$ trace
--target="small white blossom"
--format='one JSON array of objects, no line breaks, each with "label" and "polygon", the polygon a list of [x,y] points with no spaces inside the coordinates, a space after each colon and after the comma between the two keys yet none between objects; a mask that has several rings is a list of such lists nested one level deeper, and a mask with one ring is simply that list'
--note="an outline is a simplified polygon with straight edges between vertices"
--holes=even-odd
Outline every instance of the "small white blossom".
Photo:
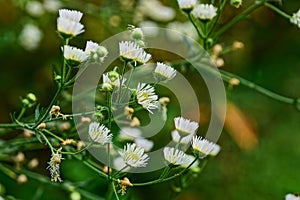
[{"label": "small white blossom", "polygon": [[134,61],[134,62],[139,64],[143,64],[149,61],[151,57],[151,55],[146,53],[143,48],[140,48],[135,42],[127,41],[121,41],[119,44],[119,48],[120,56],[125,60]]},{"label": "small white blossom", "polygon": [[46,10],[50,12],[57,12],[58,9],[62,7],[62,5],[60,1],[56,0],[44,0],[44,1],[43,5]]},{"label": "small white blossom", "polygon": [[70,45],[65,45],[63,51],[64,49],[64,55],[65,59],[66,59],[72,62],[73,60],[75,66],[76,65],[77,65],[84,61],[88,56],[89,55],[82,50],[75,47],[69,46]]},{"label": "small white blossom", "polygon": [[136,138],[135,141],[136,145],[143,148],[145,151],[146,152],[148,152],[153,148],[154,144],[151,140],[149,140],[142,138]]},{"label": "small white blossom", "polygon": [[37,48],[41,40],[43,35],[39,28],[36,26],[32,24],[26,24],[23,29],[19,37],[20,44],[27,50],[31,51]]},{"label": "small white blossom", "polygon": [[44,14],[44,11],[43,6],[40,2],[36,1],[28,1],[25,8],[28,13],[33,16],[38,17]]},{"label": "small white blossom", "polygon": [[51,181],[58,182],[56,181],[62,182],[62,180],[60,176],[60,164],[62,159],[62,155],[58,152],[54,153],[53,153],[49,162],[47,163],[49,164],[47,168],[50,172],[51,177]]},{"label": "small white blossom", "polygon": [[298,194],[288,194],[285,196],[285,200],[300,200],[300,198]]},{"label": "small white blossom", "polygon": [[136,146],[136,144],[131,144],[127,143],[126,147],[125,145],[123,151],[119,151],[120,154],[126,164],[131,167],[145,167],[147,164],[148,159],[149,161],[149,157],[148,155],[144,153],[144,149],[141,147]]},{"label": "small white blossom", "polygon": [[129,171],[130,167],[126,164],[121,156],[118,157],[113,160],[113,166],[116,170],[120,171],[121,169],[123,173],[124,172]]},{"label": "small white blossom", "polygon": [[137,10],[140,15],[148,17],[154,20],[155,21],[160,21],[164,22],[172,20],[176,16],[176,12],[171,8],[163,5],[160,1],[156,0],[140,0]]},{"label": "small white blossom", "polygon": [[82,13],[78,11],[74,10],[60,9],[59,12],[59,16],[57,19],[57,29],[60,33],[64,35],[73,37],[83,32],[84,32],[84,26],[79,22],[82,16]]},{"label": "small white blossom", "polygon": [[110,130],[102,124],[102,125],[96,122],[92,122],[89,126],[89,132],[88,130],[89,135],[93,141],[94,141],[101,144],[102,145],[106,144],[111,142],[112,136],[113,135],[108,133],[110,133]]},{"label": "small white blossom", "polygon": [[178,4],[180,9],[185,10],[192,10],[196,4],[196,0],[177,0]]},{"label": "small white blossom", "polygon": [[188,165],[189,160],[186,154],[183,152],[177,149],[168,147],[165,147],[163,151],[165,160],[167,161],[171,164],[176,165]]},{"label": "small white blossom", "polygon": [[196,5],[192,12],[193,15],[198,18],[202,20],[210,20],[214,18],[217,14],[217,8],[210,4],[199,4],[197,5]]},{"label": "small white blossom", "polygon": [[299,29],[300,27],[300,8],[297,13],[294,13],[290,19],[290,22],[293,24],[297,25]]},{"label": "small white blossom", "polygon": [[[111,87],[111,91],[114,88],[118,88],[125,83],[126,79],[127,78],[123,78],[123,80],[122,77],[117,74],[117,76],[110,76],[111,73],[110,72],[102,75],[103,79],[103,85],[105,85],[109,84]],[[121,83],[121,79],[122,79],[122,85]]]},{"label": "small white blossom", "polygon": [[151,110],[158,108],[159,103],[158,102],[158,97],[155,93],[155,89],[151,85],[144,83],[139,83],[137,87],[136,95],[137,97],[138,103],[144,108],[148,110],[151,114],[153,113]]},{"label": "small white blossom", "polygon": [[157,81],[168,81],[172,79],[176,76],[176,70],[173,68],[169,66],[159,62],[157,62],[157,65],[154,72],[154,77],[155,77]]},{"label": "small white blossom", "polygon": [[199,126],[199,124],[197,122],[189,120],[190,119],[186,119],[182,117],[178,117],[174,118],[174,121],[176,130],[185,135],[186,135],[192,134],[193,136],[197,130]]},{"label": "small white blossom", "polygon": [[89,54],[92,52],[96,52],[100,46],[99,45],[99,44],[92,41],[87,41],[86,44],[85,52]]},{"label": "small white blossom", "polygon": [[214,149],[216,145],[215,143],[211,142],[206,139],[202,139],[202,137],[200,137],[194,136],[192,142],[192,147],[195,153],[199,154],[200,157],[204,157],[208,155],[212,155],[211,153]]}]

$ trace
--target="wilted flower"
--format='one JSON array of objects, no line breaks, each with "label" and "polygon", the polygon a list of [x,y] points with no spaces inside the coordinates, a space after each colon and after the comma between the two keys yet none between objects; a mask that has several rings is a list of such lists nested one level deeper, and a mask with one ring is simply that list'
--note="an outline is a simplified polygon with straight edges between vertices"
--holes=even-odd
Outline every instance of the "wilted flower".
[{"label": "wilted flower", "polygon": [[183,152],[177,149],[168,147],[165,147],[163,151],[165,160],[167,161],[171,164],[176,165],[188,165],[189,160],[186,154]]},{"label": "wilted flower", "polygon": [[60,164],[62,159],[62,155],[58,152],[54,153],[53,153],[49,162],[47,163],[49,164],[47,168],[48,169],[49,169],[51,177],[51,181],[58,182],[56,181],[62,182],[62,180],[60,176]]},{"label": "wilted flower", "polygon": [[168,81],[172,79],[176,76],[176,70],[173,68],[169,66],[159,62],[157,62],[157,65],[154,72],[154,76],[155,78],[158,82],[163,81]]},{"label": "wilted flower", "polygon": [[139,83],[137,87],[136,94],[138,102],[142,107],[146,109],[152,114],[152,111],[150,110],[156,109],[158,106],[158,100],[157,102],[158,97],[155,93],[155,89],[151,85],[144,83]]},{"label": "wilted flower", "polygon": [[149,157],[148,155],[144,153],[144,149],[141,147],[136,146],[136,144],[132,143],[134,144],[127,143],[127,145],[125,146],[123,151],[119,151],[120,154],[126,164],[131,167],[145,167],[147,164],[148,159],[149,161]]},{"label": "wilted flower", "polygon": [[112,136],[113,135],[108,133],[110,133],[110,130],[102,124],[102,125],[96,122],[92,122],[89,126],[89,135],[93,141],[94,141],[101,144],[102,145],[106,144],[111,142]]},{"label": "wilted flower", "polygon": [[210,20],[214,18],[217,14],[217,8],[210,4],[199,4],[197,5],[196,5],[192,12],[193,15],[198,18],[202,20]]}]

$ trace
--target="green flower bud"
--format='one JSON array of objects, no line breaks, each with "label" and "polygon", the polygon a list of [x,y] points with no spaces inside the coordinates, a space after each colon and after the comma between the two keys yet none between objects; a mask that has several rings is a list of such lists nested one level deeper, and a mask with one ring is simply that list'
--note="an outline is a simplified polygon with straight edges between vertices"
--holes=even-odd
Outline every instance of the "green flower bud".
[{"label": "green flower bud", "polygon": [[99,46],[98,50],[97,48],[97,53],[99,57],[106,57],[108,53],[108,51],[105,47],[101,46]]},{"label": "green flower bud", "polygon": [[36,97],[33,93],[28,93],[27,95],[27,99],[31,102],[33,103],[36,102],[37,98]]},{"label": "green flower bud", "polygon": [[108,71],[108,76],[111,81],[113,82],[119,78],[119,74],[115,71],[110,71],[109,73]]},{"label": "green flower bud", "polygon": [[242,2],[242,0],[231,0],[230,2],[232,6],[237,7],[235,8],[239,8],[241,6]]},{"label": "green flower bud", "polygon": [[27,99],[22,99],[22,103],[24,107],[28,107],[30,104],[29,100]]},{"label": "green flower bud", "polygon": [[108,91],[112,91],[113,88],[111,84],[107,83],[104,83],[102,86],[102,90],[108,92]]},{"label": "green flower bud", "polygon": [[144,41],[140,40],[136,41],[136,43],[137,43],[139,47],[145,47],[145,45]]},{"label": "green flower bud", "polygon": [[81,197],[80,193],[76,192],[72,192],[70,195],[70,199],[73,200],[80,200],[81,198]]},{"label": "green flower bud", "polygon": [[57,81],[61,80],[61,76],[60,75],[56,75],[54,79]]},{"label": "green flower bud", "polygon": [[143,38],[143,33],[141,28],[135,28],[134,30],[133,28],[131,35],[132,39],[137,40],[142,40]]}]

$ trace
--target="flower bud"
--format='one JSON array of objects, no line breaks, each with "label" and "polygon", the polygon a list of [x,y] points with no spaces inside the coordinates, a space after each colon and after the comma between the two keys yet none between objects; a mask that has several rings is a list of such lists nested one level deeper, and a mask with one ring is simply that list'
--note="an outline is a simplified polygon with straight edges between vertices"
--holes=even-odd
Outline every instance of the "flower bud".
[{"label": "flower bud", "polygon": [[230,2],[232,6],[237,7],[235,8],[239,8],[241,6],[242,2],[242,0],[231,0]]},{"label": "flower bud", "polygon": [[28,93],[27,95],[27,99],[33,103],[36,102],[37,98],[36,97],[33,93]]},{"label": "flower bud", "polygon": [[138,41],[143,39],[143,33],[141,28],[136,28],[132,30],[131,35],[132,39],[137,40],[138,40]]}]

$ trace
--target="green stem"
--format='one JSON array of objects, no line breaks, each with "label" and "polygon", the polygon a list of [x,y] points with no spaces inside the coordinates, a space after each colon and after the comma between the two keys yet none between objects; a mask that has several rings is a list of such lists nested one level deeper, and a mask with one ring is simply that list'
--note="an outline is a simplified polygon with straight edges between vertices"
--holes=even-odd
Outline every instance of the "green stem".
[{"label": "green stem", "polygon": [[188,14],[188,17],[191,22],[195,28],[197,32],[199,37],[203,39],[204,37],[203,33],[201,32],[201,28],[198,26],[194,20],[193,16],[192,15],[190,11]]},{"label": "green stem", "polygon": [[20,112],[20,113],[17,118],[18,121],[22,118],[26,111],[27,107],[23,106]]},{"label": "green stem", "polygon": [[11,123],[13,124],[0,124],[0,128],[6,128],[4,129],[9,128],[18,128],[23,127],[19,124]]},{"label": "green stem", "polygon": [[[170,177],[162,179],[158,179],[156,180],[143,183],[133,183],[133,186],[146,186],[155,184],[160,183],[171,180],[179,176],[180,176],[186,172],[198,159],[198,157],[197,157],[186,167],[188,168],[186,168],[180,172]],[[207,162],[207,159],[204,159],[204,160],[199,173],[200,173],[205,166]]]},{"label": "green stem", "polygon": [[115,186],[113,181],[111,182],[114,193],[117,200],[119,200],[119,199]]},{"label": "green stem", "polygon": [[217,15],[213,22],[213,24],[207,34],[207,37],[210,37],[211,33],[212,33],[216,26],[218,21],[219,21],[220,16],[226,4],[227,0],[224,0],[221,4],[219,8],[218,7]]},{"label": "green stem", "polygon": [[56,135],[50,131],[46,129],[43,130],[43,131],[48,134],[52,136],[58,140],[62,142],[65,140],[60,137]]},{"label": "green stem", "polygon": [[59,85],[57,90],[55,94],[47,108],[42,117],[40,118],[39,119],[35,124],[32,128],[31,126],[32,131],[34,129],[47,118],[48,115],[49,117],[49,113],[52,107],[56,101],[60,94],[62,90],[62,87],[64,86],[60,85]]},{"label": "green stem", "polygon": [[68,45],[69,41],[69,39],[64,39],[63,42],[63,47],[62,58],[62,62],[61,77],[61,85],[64,85],[65,81],[66,67],[66,60],[64,56],[64,46],[67,45]]},{"label": "green stem", "polygon": [[119,93],[117,102],[118,102],[119,104],[121,95],[122,89],[122,85],[124,78],[124,74],[125,74],[128,62],[126,61],[124,61],[124,64],[121,76],[120,82]]},{"label": "green stem", "polygon": [[276,12],[283,17],[289,19],[291,18],[291,16],[281,10],[273,5],[267,2],[265,2],[264,5],[269,8]]},{"label": "green stem", "polygon": [[229,22],[222,27],[215,33],[214,38],[218,38],[219,37],[230,28],[237,23],[242,20],[259,7],[263,5],[263,2],[258,2],[256,3],[255,3],[250,6],[239,15],[234,18]]},{"label": "green stem", "polygon": [[43,137],[50,149],[52,154],[54,154],[54,149],[52,145],[48,139],[43,133],[42,131],[38,131],[41,136]]},{"label": "green stem", "polygon": [[227,82],[230,82],[231,79],[234,78],[238,79],[240,82],[240,84],[252,89],[260,93],[273,99],[284,103],[293,105],[295,103],[295,99],[293,98],[287,97],[271,91],[256,84],[243,78],[229,72],[223,70],[219,70],[221,74],[223,80]]}]

